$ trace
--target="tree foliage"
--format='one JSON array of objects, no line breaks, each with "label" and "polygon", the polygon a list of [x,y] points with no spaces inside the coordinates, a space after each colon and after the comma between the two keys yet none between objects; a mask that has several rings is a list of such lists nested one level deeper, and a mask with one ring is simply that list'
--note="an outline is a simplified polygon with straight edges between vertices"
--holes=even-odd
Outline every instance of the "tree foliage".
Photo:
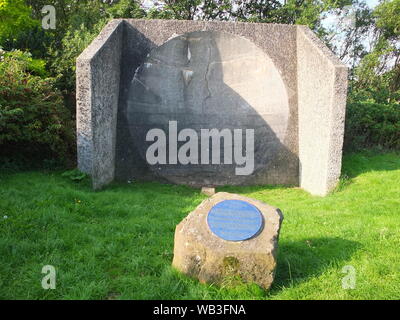
[{"label": "tree foliage", "polygon": [[[91,42],[110,19],[121,18],[212,20],[296,24],[305,24],[316,32],[350,69],[349,95],[346,125],[346,146],[350,149],[375,145],[399,149],[400,61],[400,0],[382,0],[375,9],[368,8],[364,0],[159,0],[150,1],[126,0],[0,0],[0,46],[8,52],[2,54],[4,61],[0,62],[0,143],[3,151],[44,150],[43,154],[64,155],[71,152],[74,131],[73,124],[75,109],[75,62],[77,57]],[[43,30],[41,26],[42,8],[46,5],[53,5],[56,10],[56,30]],[[324,17],[336,17],[337,23],[331,27],[324,24]]]},{"label": "tree foliage", "polygon": [[24,32],[38,25],[38,21],[31,18],[31,9],[27,6],[23,0],[0,0],[0,44],[4,41],[10,41],[16,39],[20,33]]}]

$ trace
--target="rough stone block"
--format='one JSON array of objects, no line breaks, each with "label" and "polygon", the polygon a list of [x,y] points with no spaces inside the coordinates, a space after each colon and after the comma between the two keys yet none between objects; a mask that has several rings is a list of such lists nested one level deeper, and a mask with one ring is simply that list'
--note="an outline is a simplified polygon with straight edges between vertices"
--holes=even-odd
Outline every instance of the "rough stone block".
[{"label": "rough stone block", "polygon": [[[222,283],[227,277],[238,276],[243,280],[249,282],[254,282],[266,289],[270,287],[274,279],[279,233],[283,217],[280,210],[264,203],[253,199],[234,194],[219,192],[204,201],[182,221],[177,225],[175,233],[173,266],[185,274],[197,278],[202,282],[213,283]],[[250,239],[241,241],[227,241],[214,234],[210,229],[207,223],[207,216],[212,207],[224,200],[240,200],[245,201],[256,207],[261,212],[263,219],[263,226],[260,232]]]},{"label": "rough stone block", "polygon": [[208,196],[213,196],[215,193],[215,188],[209,187],[202,187],[201,192],[202,193]]}]

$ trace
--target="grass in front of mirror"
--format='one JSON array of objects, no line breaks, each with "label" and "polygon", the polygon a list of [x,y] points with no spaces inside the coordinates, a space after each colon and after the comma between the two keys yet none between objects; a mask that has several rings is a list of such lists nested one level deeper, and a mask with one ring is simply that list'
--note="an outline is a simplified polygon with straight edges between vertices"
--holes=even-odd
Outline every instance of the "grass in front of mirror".
[{"label": "grass in front of mirror", "polygon": [[[201,284],[171,269],[175,226],[206,197],[197,190],[182,186],[148,183],[114,184],[99,192],[92,191],[87,180],[75,182],[62,176],[62,172],[1,172],[0,178],[0,299],[400,299],[400,155],[394,153],[376,154],[366,152],[344,156],[343,177],[337,189],[327,197],[312,196],[301,189],[274,186],[240,187],[224,187],[217,190],[237,193],[258,199],[281,209],[285,216],[280,235],[277,272],[274,284],[268,292],[253,284],[242,284],[235,281],[227,281],[221,286]],[[44,276],[41,272],[44,265],[53,265],[57,273],[55,290],[44,290],[40,284]],[[346,289],[342,287],[349,275],[349,270],[355,270],[355,289]]]}]

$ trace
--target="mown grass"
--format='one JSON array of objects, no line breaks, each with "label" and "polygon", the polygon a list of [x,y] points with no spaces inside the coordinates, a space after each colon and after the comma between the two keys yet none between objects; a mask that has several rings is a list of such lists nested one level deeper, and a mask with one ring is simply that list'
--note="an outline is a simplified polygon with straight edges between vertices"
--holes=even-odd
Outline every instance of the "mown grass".
[{"label": "mown grass", "polygon": [[[313,196],[298,188],[272,187],[226,187],[218,190],[238,193],[262,200],[281,209],[285,217],[281,231],[276,280],[268,293],[253,284],[227,283],[220,287],[201,284],[178,273],[171,268],[173,253],[173,238],[175,226],[206,197],[197,190],[181,186],[147,183],[115,184],[100,192],[92,192],[87,181],[77,183],[61,176],[61,172],[1,172],[0,178],[0,299],[400,299],[400,155],[392,153],[374,155],[365,153],[345,156],[343,167],[343,177],[337,190],[325,198]],[[43,265],[53,265],[57,272],[56,290],[44,290],[41,286]],[[356,273],[356,289],[342,289],[342,279],[347,275],[341,271],[347,265],[354,266]]]}]

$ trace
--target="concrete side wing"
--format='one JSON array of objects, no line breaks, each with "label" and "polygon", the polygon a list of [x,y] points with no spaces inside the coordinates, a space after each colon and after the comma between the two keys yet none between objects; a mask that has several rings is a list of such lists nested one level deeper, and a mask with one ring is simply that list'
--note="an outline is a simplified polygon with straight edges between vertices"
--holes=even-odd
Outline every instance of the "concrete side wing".
[{"label": "concrete side wing", "polygon": [[114,179],[115,163],[116,123],[119,97],[120,75],[120,69],[123,35],[123,20],[113,20],[105,27],[99,35],[82,53],[78,58],[76,63],[77,115],[77,138],[78,168],[92,176],[93,186],[96,190]]},{"label": "concrete side wing", "polygon": [[347,88],[347,67],[335,57],[331,51],[316,37],[308,27],[297,26],[297,61],[299,124],[299,151],[300,173],[300,186],[312,194],[324,196],[335,187],[340,177],[346,102]]}]

